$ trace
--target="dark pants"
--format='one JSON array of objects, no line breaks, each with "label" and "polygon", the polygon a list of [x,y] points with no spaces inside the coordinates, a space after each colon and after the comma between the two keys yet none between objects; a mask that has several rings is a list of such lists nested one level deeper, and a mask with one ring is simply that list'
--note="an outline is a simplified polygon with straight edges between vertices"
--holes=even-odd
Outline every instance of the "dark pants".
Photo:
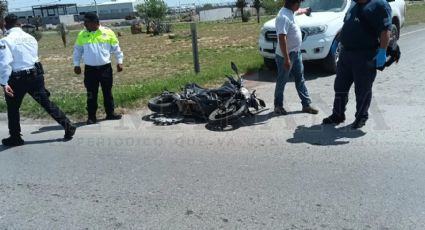
[{"label": "dark pants", "polygon": [[21,131],[20,122],[20,115],[19,110],[23,99],[26,93],[28,93],[44,108],[47,113],[63,127],[66,129],[71,124],[69,120],[65,115],[54,103],[49,100],[50,93],[45,89],[44,77],[43,74],[31,73],[32,74],[22,75],[17,77],[12,75],[8,83],[12,88],[14,92],[14,96],[10,97],[6,95],[5,96],[7,107],[9,132],[11,136],[16,136],[20,135]]},{"label": "dark pants", "polygon": [[377,73],[375,67],[373,59],[375,55],[375,51],[372,50],[368,51],[352,51],[342,50],[337,66],[337,73],[334,84],[335,96],[333,107],[333,113],[342,117],[346,109],[346,105],[348,102],[348,94],[352,84],[354,83],[356,99],[356,113],[355,115],[356,119],[364,118],[368,120],[368,110],[370,106],[372,97],[372,87]]},{"label": "dark pants", "polygon": [[104,100],[104,105],[106,114],[110,115],[114,113],[114,101],[112,93],[113,80],[112,73],[112,69],[111,64],[107,64],[102,66],[90,66],[86,65],[84,72],[84,82],[87,92],[87,109],[89,118],[95,118],[98,106],[97,102],[99,85],[101,86]]}]

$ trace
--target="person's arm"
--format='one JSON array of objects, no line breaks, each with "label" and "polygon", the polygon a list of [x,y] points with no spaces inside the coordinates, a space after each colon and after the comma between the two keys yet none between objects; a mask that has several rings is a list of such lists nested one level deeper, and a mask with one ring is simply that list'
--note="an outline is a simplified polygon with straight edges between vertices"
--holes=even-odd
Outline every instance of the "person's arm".
[{"label": "person's arm", "polygon": [[81,71],[80,64],[83,53],[84,50],[82,45],[83,45],[81,41],[80,40],[80,36],[81,32],[80,32],[74,45],[73,57],[74,73],[79,74],[81,74]]},{"label": "person's arm", "polygon": [[387,49],[387,48],[389,45],[390,40],[391,32],[390,30],[385,30],[381,32],[380,37],[380,48],[382,48]]},{"label": "person's arm", "polygon": [[115,33],[111,31],[112,32],[111,47],[111,53],[114,54],[117,64],[117,72],[121,72],[123,69],[123,62],[124,56],[122,51],[119,45],[119,43],[118,39],[115,34]]},{"label": "person's arm", "polygon": [[391,13],[391,8],[387,2],[385,2],[383,6],[377,11],[378,18],[380,18],[379,20],[378,31],[382,31],[379,35],[379,40],[380,42],[376,57],[376,67],[379,68],[384,66],[386,62],[386,51],[389,45],[391,33],[391,25],[392,27],[391,17],[392,11]]},{"label": "person's arm", "polygon": [[288,71],[290,68],[291,64],[289,56],[289,53],[287,47],[287,35],[285,34],[279,34],[279,36],[278,36],[280,48],[284,58],[284,69]]},{"label": "person's arm", "polygon": [[124,61],[124,54],[121,50],[121,48],[118,39],[115,35],[115,32],[112,37],[111,46],[111,53],[115,55],[115,59],[117,62],[117,72],[121,72],[123,69],[123,65],[122,65]]},{"label": "person's arm", "polygon": [[307,14],[305,15],[310,16],[312,10],[309,6],[308,8],[299,8],[295,13],[295,15]]},{"label": "person's arm", "polygon": [[277,47],[281,52],[283,56],[284,60],[284,66],[283,66],[285,70],[289,70],[291,65],[289,57],[289,52],[287,46],[287,36],[290,24],[288,18],[287,18],[283,16],[278,16],[276,19],[275,25],[277,33],[277,35],[279,43],[279,47]]},{"label": "person's arm", "polygon": [[4,91],[7,96],[13,97],[13,92],[12,88],[8,85],[8,81],[10,76],[12,72],[12,69],[11,64],[13,60],[13,56],[8,46],[4,40],[0,40],[0,85],[2,86]]}]

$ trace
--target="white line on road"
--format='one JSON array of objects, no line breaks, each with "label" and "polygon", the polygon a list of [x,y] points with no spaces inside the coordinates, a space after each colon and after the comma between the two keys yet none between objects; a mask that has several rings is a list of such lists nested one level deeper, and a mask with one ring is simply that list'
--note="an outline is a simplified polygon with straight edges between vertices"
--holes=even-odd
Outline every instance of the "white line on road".
[{"label": "white line on road", "polygon": [[424,28],[422,29],[421,29],[413,31],[406,33],[400,35],[400,37],[412,34],[417,32],[424,31],[425,31],[425,28]]}]

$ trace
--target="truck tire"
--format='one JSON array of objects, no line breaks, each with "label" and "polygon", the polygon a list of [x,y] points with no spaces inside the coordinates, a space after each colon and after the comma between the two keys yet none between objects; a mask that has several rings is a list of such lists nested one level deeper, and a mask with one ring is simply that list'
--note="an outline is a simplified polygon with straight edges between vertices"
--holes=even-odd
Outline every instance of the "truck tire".
[{"label": "truck tire", "polygon": [[265,65],[267,69],[272,70],[276,70],[277,68],[276,64],[275,59],[264,58],[264,65]]},{"label": "truck tire", "polygon": [[337,73],[336,72],[337,66],[337,62],[339,58],[339,55],[341,50],[341,46],[339,41],[335,39],[332,44],[328,55],[323,61],[324,67],[325,70],[333,74]]}]

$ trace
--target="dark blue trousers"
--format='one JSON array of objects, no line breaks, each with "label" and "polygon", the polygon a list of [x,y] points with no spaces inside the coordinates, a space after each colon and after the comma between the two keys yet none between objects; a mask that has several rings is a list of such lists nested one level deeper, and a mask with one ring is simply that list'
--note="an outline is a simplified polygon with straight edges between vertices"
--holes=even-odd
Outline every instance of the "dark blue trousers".
[{"label": "dark blue trousers", "polygon": [[9,132],[11,136],[19,136],[21,132],[20,119],[20,114],[19,110],[22,103],[24,97],[27,93],[31,95],[45,110],[53,119],[66,129],[71,123],[64,113],[49,99],[50,93],[45,89],[45,85],[44,78],[43,74],[30,73],[30,74],[25,75],[17,77],[11,76],[8,83],[12,88],[14,92],[14,96],[12,97],[5,95],[7,106],[8,122]]},{"label": "dark blue trousers", "polygon": [[101,86],[102,92],[103,94],[105,111],[108,116],[114,113],[114,99],[112,94],[113,78],[113,71],[110,63],[102,66],[91,66],[85,65],[84,76],[84,84],[86,88],[87,92],[87,109],[89,118],[96,118],[96,113],[98,106],[97,102],[99,85]]},{"label": "dark blue trousers", "polygon": [[354,83],[356,99],[356,113],[355,115],[356,119],[364,118],[368,120],[368,111],[371,103],[372,95],[372,87],[377,73],[373,59],[375,55],[375,50],[366,50],[356,51],[342,50],[337,65],[337,73],[334,84],[335,97],[333,105],[333,113],[340,116],[344,115],[348,101],[348,94],[352,84]]}]

